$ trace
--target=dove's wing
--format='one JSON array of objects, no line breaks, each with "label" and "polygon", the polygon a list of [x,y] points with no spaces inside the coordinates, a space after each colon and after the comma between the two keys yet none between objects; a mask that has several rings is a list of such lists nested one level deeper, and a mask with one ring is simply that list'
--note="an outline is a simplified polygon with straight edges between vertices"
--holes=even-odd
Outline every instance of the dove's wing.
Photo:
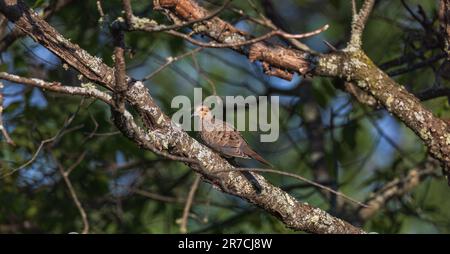
[{"label": "dove's wing", "polygon": [[227,157],[233,157],[250,158],[246,154],[241,151],[242,142],[246,143],[240,136],[240,134],[234,131],[226,131],[221,130],[217,131],[201,131],[201,138],[207,146]]},{"label": "dove's wing", "polygon": [[262,163],[272,167],[272,165],[264,159],[252,149],[241,135],[233,126],[226,122],[216,120],[210,124],[210,130],[205,129],[200,133],[201,138],[205,144],[217,152],[221,154],[226,157],[252,158]]},{"label": "dove's wing", "polygon": [[236,131],[233,126],[226,122],[221,121],[216,119],[211,123],[206,123],[211,125],[206,127],[201,131],[200,136],[204,143],[211,148],[216,151],[227,157],[233,157],[250,158],[245,154],[241,150],[242,143],[245,143],[239,132]]}]

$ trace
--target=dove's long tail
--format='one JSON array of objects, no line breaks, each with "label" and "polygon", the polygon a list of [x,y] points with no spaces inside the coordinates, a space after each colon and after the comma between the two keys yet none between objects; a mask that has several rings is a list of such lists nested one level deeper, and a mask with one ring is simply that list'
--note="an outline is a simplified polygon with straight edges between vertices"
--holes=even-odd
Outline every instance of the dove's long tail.
[{"label": "dove's long tail", "polygon": [[257,153],[248,147],[247,146],[244,150],[244,153],[248,156],[268,166],[271,168],[274,168],[274,166],[263,158]]}]

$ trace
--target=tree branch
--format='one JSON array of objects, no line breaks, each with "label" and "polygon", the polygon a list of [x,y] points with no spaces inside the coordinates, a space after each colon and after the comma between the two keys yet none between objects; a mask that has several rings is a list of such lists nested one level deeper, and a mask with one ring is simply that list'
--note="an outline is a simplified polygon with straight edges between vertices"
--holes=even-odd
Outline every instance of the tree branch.
[{"label": "tree branch", "polygon": [[405,194],[409,192],[422,182],[422,180],[428,176],[438,174],[436,169],[438,166],[436,161],[428,161],[423,165],[416,168],[410,170],[407,175],[401,178],[397,178],[393,180],[386,184],[383,188],[372,194],[370,198],[365,202],[369,205],[367,207],[363,207],[358,211],[358,216],[361,221],[365,221],[374,215],[380,210],[385,207],[386,203],[390,200],[397,197],[401,197]]},{"label": "tree branch", "polygon": [[[26,35],[24,32],[17,28],[14,28],[14,29],[0,40],[0,52],[6,51],[10,45],[11,45],[18,39]],[[75,0],[58,0],[46,8],[45,8],[42,19],[48,19],[56,12],[57,12],[74,1]],[[1,32],[0,35],[2,35]]]},{"label": "tree branch", "polygon": [[3,117],[3,108],[4,110],[3,103],[3,90],[4,86],[2,82],[0,82],[0,129],[3,136],[7,143],[13,146],[15,146],[15,142],[13,140],[10,136],[4,124]]},{"label": "tree branch", "polygon": [[100,100],[110,105],[114,105],[111,96],[107,93],[99,90],[95,88],[93,84],[84,84],[84,87],[68,86],[64,86],[57,82],[47,82],[39,79],[33,78],[27,78],[11,74],[4,72],[0,72],[0,79],[10,81],[16,83],[28,85],[44,89],[50,91],[70,95],[78,95],[82,96],[95,98]]},{"label": "tree branch", "polygon": [[351,37],[349,43],[348,48],[356,49],[360,49],[362,45],[362,35],[369,16],[373,8],[375,1],[376,0],[365,0],[363,5],[360,10],[356,14],[356,5],[354,0],[353,0],[352,4],[353,4],[352,26]]},{"label": "tree branch", "polygon": [[192,206],[195,195],[201,179],[200,175],[196,175],[194,181],[191,186],[185,205],[183,212],[183,214],[180,225],[180,232],[183,233],[187,233],[188,231],[187,225],[190,211]]}]

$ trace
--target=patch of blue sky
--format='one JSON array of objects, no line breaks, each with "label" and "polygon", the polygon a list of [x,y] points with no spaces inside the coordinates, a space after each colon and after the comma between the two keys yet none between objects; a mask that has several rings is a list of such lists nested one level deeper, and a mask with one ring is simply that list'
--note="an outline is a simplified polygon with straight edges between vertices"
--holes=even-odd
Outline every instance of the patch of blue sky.
[{"label": "patch of blue sky", "polygon": [[251,32],[252,28],[248,23],[246,20],[241,20],[234,24],[235,27],[240,30],[247,33]]},{"label": "patch of blue sky", "polygon": [[294,95],[291,96],[287,95],[280,95],[279,98],[280,106],[291,107],[299,103],[300,99],[298,96]]},{"label": "patch of blue sky", "polygon": [[[383,167],[389,165],[392,161],[394,159],[395,149],[385,137],[381,136],[375,127],[369,123],[371,136],[375,137],[379,136],[380,140],[377,145],[370,159],[371,163],[369,164],[374,168]],[[383,132],[385,136],[395,143],[399,147],[402,139],[402,132],[399,124],[394,117],[387,113],[383,113],[381,118],[374,120],[375,122]],[[352,110],[352,104],[348,102],[349,96],[337,96],[331,103],[330,105],[334,112],[339,109],[341,117],[334,117],[333,122],[334,126],[338,126],[346,123],[348,118],[344,116]],[[330,124],[331,111],[329,110],[322,110],[322,120],[325,126],[329,126]]]},{"label": "patch of blue sky", "polygon": [[48,69],[52,69],[58,66],[59,66],[60,62],[59,58],[50,51],[41,45],[31,41],[32,42],[28,42],[24,43],[25,48],[26,47],[30,50],[30,54],[31,54],[34,61],[36,61],[36,64],[42,64]]},{"label": "patch of blue sky", "polygon": [[[384,134],[391,140],[399,147],[401,147],[402,135],[403,135],[402,131],[398,122],[394,117],[387,113],[383,113],[383,117],[376,120],[377,125],[380,127]],[[390,165],[394,157],[396,150],[389,142],[385,137],[380,137],[381,139],[376,148],[373,156],[372,157],[373,162],[379,167],[384,167]],[[370,132],[374,135],[379,135],[378,131],[373,127]]]},{"label": "patch of blue sky", "polygon": [[7,51],[5,52],[0,53],[1,58],[0,59],[0,64],[5,64],[7,66],[7,70],[8,72],[12,72],[14,69],[13,58],[10,52]]},{"label": "patch of blue sky", "polygon": [[268,79],[271,86],[277,89],[284,90],[290,90],[294,88],[302,81],[303,77],[297,74],[294,74],[293,79],[289,81],[287,80],[272,76],[269,76]]},{"label": "patch of blue sky", "polygon": [[[18,181],[18,185],[23,187],[28,186],[34,188],[38,188],[40,187],[54,184],[55,180],[52,176],[56,169],[56,165],[54,161],[47,155],[42,153],[42,150],[33,163],[19,171],[19,176],[17,180]],[[34,155],[26,155],[30,157]]]},{"label": "patch of blue sky", "polygon": [[10,105],[14,103],[23,101],[23,96],[20,92],[24,90],[25,89],[25,85],[15,84],[12,83],[7,81],[2,81],[4,84],[4,88],[3,92],[5,96],[4,95],[4,99],[3,106],[6,108]]},{"label": "patch of blue sky", "polygon": [[112,195],[117,197],[124,196],[130,194],[132,186],[140,175],[139,171],[137,170],[133,170],[123,174],[115,179],[111,180],[109,184],[109,188]]},{"label": "patch of blue sky", "polygon": [[[139,176],[139,172],[137,170],[133,170],[125,173],[114,179],[110,181],[109,186],[110,191],[113,196],[124,196],[129,194],[130,190],[130,188]],[[124,153],[120,151],[117,151],[115,155],[115,162],[118,166],[122,165],[126,163],[126,159]]]},{"label": "patch of blue sky", "polygon": [[350,97],[345,94],[344,94],[336,96],[330,103],[330,106],[325,109],[321,110],[322,121],[325,126],[330,126],[331,117],[333,112],[333,125],[336,126],[344,124],[348,121],[346,116],[350,113],[352,109],[352,105],[349,101]]},{"label": "patch of blue sky", "polygon": [[118,165],[121,165],[125,163],[126,163],[126,159],[124,154],[122,153],[124,152],[118,151],[115,154],[115,161],[116,159],[115,163]]},{"label": "patch of blue sky", "polygon": [[47,107],[48,103],[43,94],[41,90],[37,88],[35,88],[32,90],[32,94],[30,98],[30,105],[34,106],[41,109]]}]

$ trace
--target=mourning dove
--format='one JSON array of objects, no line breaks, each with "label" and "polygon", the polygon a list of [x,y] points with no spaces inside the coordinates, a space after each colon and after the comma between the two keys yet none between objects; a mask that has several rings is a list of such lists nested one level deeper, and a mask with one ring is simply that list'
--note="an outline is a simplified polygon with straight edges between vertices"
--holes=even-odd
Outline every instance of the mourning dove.
[{"label": "mourning dove", "polygon": [[226,158],[243,158],[248,159],[252,158],[272,168],[272,165],[253,150],[252,150],[248,144],[238,131],[233,126],[228,123],[215,118],[209,108],[206,106],[201,105],[196,108],[193,115],[199,117],[201,125],[200,137],[206,145]]}]

